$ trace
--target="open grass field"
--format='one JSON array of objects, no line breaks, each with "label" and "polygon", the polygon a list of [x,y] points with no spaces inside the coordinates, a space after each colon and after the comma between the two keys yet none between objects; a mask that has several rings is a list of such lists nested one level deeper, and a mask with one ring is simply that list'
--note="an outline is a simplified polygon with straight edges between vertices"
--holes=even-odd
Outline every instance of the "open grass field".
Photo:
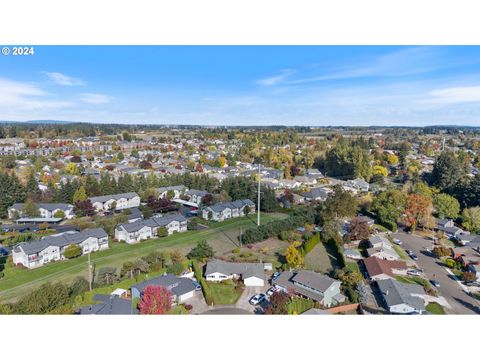
[{"label": "open grass field", "polygon": [[305,268],[311,270],[323,273],[328,273],[334,268],[338,267],[337,260],[328,250],[324,244],[320,242],[306,255],[305,260]]},{"label": "open grass field", "polygon": [[[110,249],[91,254],[91,258],[97,270],[102,267],[109,266],[120,268],[124,262],[134,260],[155,251],[165,251],[178,250],[185,254],[201,239],[206,239],[218,254],[230,251],[238,245],[238,236],[241,226],[243,230],[256,226],[256,217],[243,217],[212,224],[209,229],[174,234],[165,238],[149,240],[135,244],[128,245],[124,243],[114,243]],[[0,302],[12,301],[22,295],[46,282],[69,282],[77,276],[87,276],[87,257],[83,256],[78,258],[49,264],[39,268],[30,270],[16,268],[7,263],[4,272],[4,276],[0,281]],[[277,219],[286,217],[286,214],[263,214],[261,219],[263,223]]]}]

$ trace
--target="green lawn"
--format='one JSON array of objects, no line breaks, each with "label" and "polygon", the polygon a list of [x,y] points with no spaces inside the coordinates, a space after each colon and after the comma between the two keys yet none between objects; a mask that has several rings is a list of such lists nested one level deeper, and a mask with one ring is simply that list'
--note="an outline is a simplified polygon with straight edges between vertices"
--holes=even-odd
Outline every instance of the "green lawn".
[{"label": "green lawn", "polygon": [[433,303],[429,303],[426,307],[426,310],[432,314],[441,315],[445,314],[445,312],[442,306],[439,304],[435,302],[431,302]]},{"label": "green lawn", "polygon": [[359,267],[357,263],[353,261],[346,261],[346,265],[345,268],[352,271],[361,273]]},{"label": "green lawn", "polygon": [[214,304],[235,304],[241,295],[244,289],[240,288],[236,289],[234,284],[229,283],[227,284],[209,282],[209,286],[211,290],[212,295]]},{"label": "green lawn", "polygon": [[324,244],[320,242],[306,255],[305,260],[305,268],[311,270],[323,273],[327,273],[333,269],[333,268],[338,267],[337,260],[328,250]]},{"label": "green lawn", "polygon": [[396,252],[400,257],[400,258],[404,260],[408,260],[409,258],[408,256],[403,249],[399,246],[395,244],[392,244],[393,247]]},{"label": "green lawn", "polygon": [[[249,217],[230,219],[221,223],[211,224],[210,228],[205,230],[174,234],[165,238],[149,240],[135,244],[113,243],[110,249],[92,254],[91,258],[97,270],[102,267],[109,266],[120,268],[124,262],[138,259],[156,250],[163,251],[178,250],[185,254],[201,239],[206,239],[218,254],[222,254],[226,251],[229,251],[238,245],[238,237],[240,226],[244,230],[256,226],[256,217]],[[69,282],[77,276],[87,276],[87,257],[83,256],[78,258],[49,264],[33,270],[15,268],[7,263],[4,272],[4,278],[0,279],[0,302],[11,301],[46,282],[54,282],[58,281]],[[261,220],[263,223],[286,217],[286,214],[262,214]]]}]

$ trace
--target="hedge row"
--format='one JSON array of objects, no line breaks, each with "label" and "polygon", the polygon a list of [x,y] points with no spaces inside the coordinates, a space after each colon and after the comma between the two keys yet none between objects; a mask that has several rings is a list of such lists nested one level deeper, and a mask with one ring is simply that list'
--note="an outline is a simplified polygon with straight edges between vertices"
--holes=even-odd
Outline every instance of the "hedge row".
[{"label": "hedge row", "polygon": [[210,286],[203,276],[202,272],[196,260],[192,260],[192,265],[196,279],[200,284],[201,285],[205,300],[208,305],[212,305],[213,303],[213,298]]},{"label": "hedge row", "polygon": [[346,264],[346,262],[343,254],[343,250],[335,239],[330,239],[327,244],[331,247],[334,253],[334,255],[337,260],[338,264],[342,269],[345,268]]},{"label": "hedge row", "polygon": [[316,234],[308,239],[303,243],[303,248],[302,246],[304,256],[310,252],[316,245],[320,243],[321,240],[320,233],[316,233]]},{"label": "hedge row", "polygon": [[302,226],[306,223],[308,219],[304,216],[300,215],[294,215],[285,219],[273,221],[255,228],[248,229],[242,236],[242,243],[245,244],[256,243],[268,238],[279,235],[283,231],[292,230]]}]

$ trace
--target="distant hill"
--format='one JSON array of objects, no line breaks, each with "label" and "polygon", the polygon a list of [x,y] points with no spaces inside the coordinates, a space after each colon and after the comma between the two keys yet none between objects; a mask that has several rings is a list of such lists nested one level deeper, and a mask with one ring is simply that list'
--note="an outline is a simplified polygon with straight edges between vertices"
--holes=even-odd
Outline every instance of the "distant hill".
[{"label": "distant hill", "polygon": [[36,120],[18,121],[4,120],[0,120],[0,123],[5,124],[36,124],[40,125],[44,124],[48,125],[49,124],[57,124],[62,125],[66,124],[70,124],[73,122],[61,120],[49,120],[45,119],[47,120]]}]

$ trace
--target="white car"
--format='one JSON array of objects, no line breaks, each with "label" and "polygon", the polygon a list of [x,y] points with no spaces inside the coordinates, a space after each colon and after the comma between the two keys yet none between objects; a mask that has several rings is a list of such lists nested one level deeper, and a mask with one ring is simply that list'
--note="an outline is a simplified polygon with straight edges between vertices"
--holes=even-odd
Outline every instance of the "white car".
[{"label": "white car", "polygon": [[395,238],[394,240],[393,238],[393,242],[398,245],[402,245],[404,243],[400,240]]},{"label": "white car", "polygon": [[410,269],[408,270],[407,271],[407,275],[418,276],[422,275],[421,274],[421,272],[419,270],[415,269]]},{"label": "white car", "polygon": [[273,295],[274,293],[279,291],[279,288],[275,287],[277,286],[273,286],[271,287],[267,290],[266,295],[269,297]]},{"label": "white car", "polygon": [[263,294],[258,294],[252,297],[249,302],[252,305],[257,305],[264,300],[266,299],[265,294],[261,293]]}]

